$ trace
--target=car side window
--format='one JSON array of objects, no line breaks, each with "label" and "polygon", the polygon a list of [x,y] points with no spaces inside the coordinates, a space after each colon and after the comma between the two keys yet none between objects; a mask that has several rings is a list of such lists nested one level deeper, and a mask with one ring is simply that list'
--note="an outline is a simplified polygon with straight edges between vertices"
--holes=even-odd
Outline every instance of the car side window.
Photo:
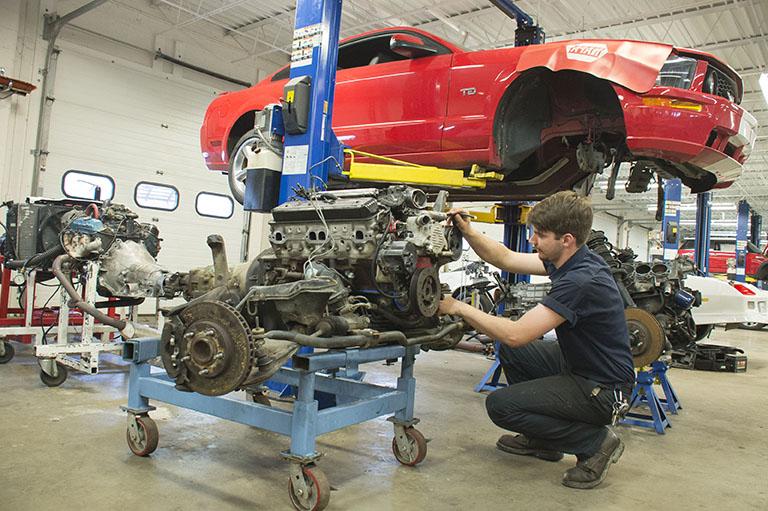
[{"label": "car side window", "polygon": [[[394,52],[390,48],[390,40],[393,33],[386,33],[381,35],[373,36],[349,42],[339,47],[337,70],[348,69],[389,62],[407,60],[409,58]],[[443,54],[450,53],[449,49],[433,40],[408,31],[409,36],[420,38],[426,46],[435,50],[435,54]],[[291,66],[287,66],[272,76],[271,81],[280,81],[289,78]]]},{"label": "car side window", "polygon": [[407,60],[407,58],[391,51],[389,47],[390,38],[392,34],[386,34],[352,42],[339,48],[338,65],[338,69],[347,69],[372,65],[379,63],[390,62],[401,60]]}]

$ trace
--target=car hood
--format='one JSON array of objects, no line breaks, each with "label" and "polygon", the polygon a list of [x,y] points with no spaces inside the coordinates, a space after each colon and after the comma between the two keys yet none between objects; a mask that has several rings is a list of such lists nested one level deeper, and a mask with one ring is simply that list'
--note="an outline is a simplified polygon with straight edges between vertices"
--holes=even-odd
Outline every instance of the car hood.
[{"label": "car hood", "polygon": [[638,93],[645,93],[654,85],[661,68],[673,49],[672,45],[637,41],[619,40],[570,40],[525,47],[519,59],[516,71],[520,72],[537,67],[545,67],[553,71],[572,70],[585,72],[610,81]]}]

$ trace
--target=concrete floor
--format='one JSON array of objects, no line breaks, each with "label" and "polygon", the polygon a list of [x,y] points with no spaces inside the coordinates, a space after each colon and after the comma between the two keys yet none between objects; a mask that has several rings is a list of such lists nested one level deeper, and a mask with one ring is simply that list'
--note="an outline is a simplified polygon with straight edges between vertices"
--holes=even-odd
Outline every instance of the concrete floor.
[{"label": "concrete floor", "polygon": [[[383,418],[320,437],[317,448],[327,454],[319,462],[334,489],[329,509],[348,510],[586,509],[593,510],[646,507],[684,509],[768,509],[768,453],[766,427],[768,420],[768,333],[716,329],[711,340],[746,348],[750,360],[747,374],[670,371],[671,379],[684,407],[665,436],[637,428],[619,427],[628,449],[601,486],[589,491],[567,489],[560,484],[561,474],[576,462],[572,455],[557,464],[504,454],[494,448],[500,432],[484,414],[484,396],[471,391],[491,362],[479,355],[460,352],[432,352],[420,355],[416,364],[418,428],[430,439],[428,458],[415,469],[398,465],[390,451],[392,428]],[[125,402],[127,368],[116,363],[97,376],[71,375],[61,388],[49,389],[39,381],[37,364],[28,347],[17,345],[17,358],[0,369],[0,510],[236,510],[291,510],[287,493],[287,467],[278,454],[288,446],[287,438],[155,402],[159,409],[152,414],[160,429],[160,448],[149,458],[134,457],[125,443],[125,415],[118,407]],[[370,382],[392,382],[396,368],[375,364],[364,366]]]}]

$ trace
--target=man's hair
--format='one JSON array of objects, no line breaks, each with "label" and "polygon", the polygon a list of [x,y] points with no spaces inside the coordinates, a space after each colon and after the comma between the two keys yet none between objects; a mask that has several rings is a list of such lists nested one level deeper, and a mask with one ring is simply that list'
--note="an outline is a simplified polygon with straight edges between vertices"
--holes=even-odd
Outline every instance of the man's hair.
[{"label": "man's hair", "polygon": [[583,245],[590,235],[593,219],[593,213],[590,201],[586,197],[582,197],[571,191],[561,191],[550,196],[536,204],[528,216],[528,223],[538,230],[554,233],[558,239],[568,232],[573,235],[579,247]]}]

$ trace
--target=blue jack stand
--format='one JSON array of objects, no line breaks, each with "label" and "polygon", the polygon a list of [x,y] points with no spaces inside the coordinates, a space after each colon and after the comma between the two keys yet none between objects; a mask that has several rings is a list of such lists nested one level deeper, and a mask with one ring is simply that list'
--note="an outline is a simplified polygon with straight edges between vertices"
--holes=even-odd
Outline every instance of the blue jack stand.
[{"label": "blue jack stand", "polygon": [[[413,416],[415,392],[413,368],[419,346],[402,347],[398,345],[361,349],[334,350],[318,353],[297,354],[292,358],[293,368],[282,367],[270,380],[297,387],[297,397],[291,410],[273,408],[267,404],[236,399],[228,396],[213,397],[177,390],[174,381],[164,372],[151,373],[149,361],[160,355],[161,346],[159,338],[127,340],[124,345],[123,358],[131,362],[128,389],[128,405],[121,408],[128,413],[128,443],[132,452],[139,456],[148,456],[157,448],[159,436],[157,425],[147,414],[155,408],[148,403],[152,399],[291,437],[290,448],[281,454],[290,464],[289,498],[297,509],[322,509],[327,505],[330,494],[330,486],[324,474],[314,463],[323,455],[315,450],[316,436],[392,413],[388,420],[393,422],[395,433],[392,442],[393,453],[401,464],[414,466],[425,458],[427,451],[426,439],[414,426],[419,422]],[[355,372],[360,363],[401,359],[401,370],[396,387],[375,385],[323,373],[328,370],[351,367]],[[320,410],[315,395],[316,390],[336,396],[336,405]]]},{"label": "blue jack stand", "polygon": [[[672,414],[677,414],[677,410],[682,408],[678,399],[666,375],[669,366],[663,362],[657,361],[653,363],[650,371],[638,371],[636,378],[636,384],[630,402],[630,410],[641,404],[645,404],[650,410],[650,415],[630,411],[622,421],[624,423],[654,429],[659,434],[665,434],[665,429],[672,426],[666,414],[667,410]],[[657,381],[661,384],[665,399],[659,399],[652,385]]]},{"label": "blue jack stand", "polygon": [[475,387],[474,392],[493,391],[508,385],[500,382],[500,379],[503,373],[503,371],[498,360],[499,343],[497,340],[494,344],[496,358],[492,365],[485,374],[480,382]]},{"label": "blue jack stand", "polygon": [[679,409],[682,409],[680,401],[670,383],[666,373],[668,372],[669,367],[667,363],[659,361],[652,362],[652,368],[651,372],[655,378],[656,382],[661,385],[665,397],[663,399],[659,399],[660,403],[664,406],[665,410],[672,414],[677,414]]}]

